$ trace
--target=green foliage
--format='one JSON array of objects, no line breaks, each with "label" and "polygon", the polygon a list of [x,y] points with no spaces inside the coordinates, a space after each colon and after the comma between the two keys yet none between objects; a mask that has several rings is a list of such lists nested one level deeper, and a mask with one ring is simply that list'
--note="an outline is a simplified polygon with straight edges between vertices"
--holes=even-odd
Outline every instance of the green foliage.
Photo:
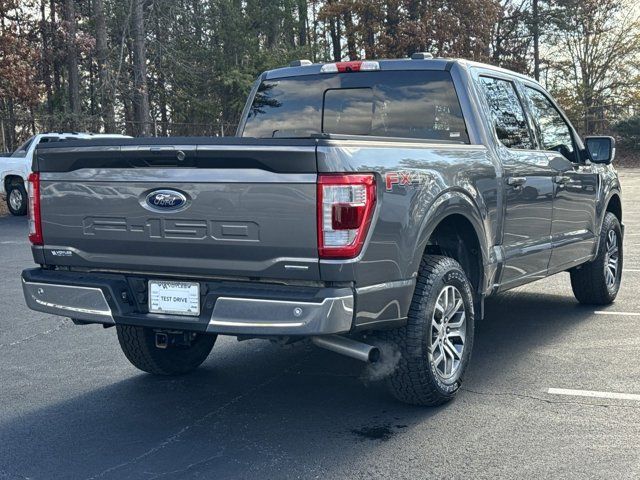
[{"label": "green foliage", "polygon": [[614,124],[613,129],[621,144],[632,149],[640,151],[640,115],[636,115],[618,122]]},{"label": "green foliage", "polygon": [[[532,0],[145,0],[143,15],[148,97],[151,112],[147,120],[154,135],[227,135],[234,132],[247,94],[260,72],[286,65],[292,60],[305,58],[315,61],[403,57],[417,51],[489,62],[525,73],[533,74],[533,32],[540,42],[542,81],[554,91],[579,129],[587,121],[589,129],[611,125],[611,119],[625,117],[638,103],[640,33],[622,7],[633,0],[537,0],[538,14],[532,15]],[[27,135],[44,130],[61,130],[79,124],[81,130],[139,132],[139,92],[134,88],[135,68],[133,60],[134,41],[132,19],[133,0],[0,0],[0,118],[4,126],[5,148],[10,149]],[[72,112],[69,103],[69,64],[78,64],[81,114]],[[100,35],[95,13],[96,5],[101,5],[106,23],[106,48],[98,52],[97,39]],[[63,21],[64,6],[72,3],[75,8],[76,38],[69,38],[69,21]],[[68,62],[68,42],[73,42],[77,62]],[[632,25],[627,35],[621,35],[620,25]],[[585,46],[594,51],[581,56]]]}]

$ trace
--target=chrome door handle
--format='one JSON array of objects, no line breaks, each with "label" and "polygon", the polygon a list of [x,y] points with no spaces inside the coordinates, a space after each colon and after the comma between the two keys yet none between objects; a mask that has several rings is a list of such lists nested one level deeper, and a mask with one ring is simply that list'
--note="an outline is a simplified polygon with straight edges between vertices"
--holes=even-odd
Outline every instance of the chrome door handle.
[{"label": "chrome door handle", "polygon": [[522,186],[526,183],[527,179],[526,177],[509,177],[507,180],[507,184],[511,186],[518,187]]},{"label": "chrome door handle", "polygon": [[570,182],[571,181],[571,177],[567,176],[556,176],[554,179],[555,184],[564,185]]}]

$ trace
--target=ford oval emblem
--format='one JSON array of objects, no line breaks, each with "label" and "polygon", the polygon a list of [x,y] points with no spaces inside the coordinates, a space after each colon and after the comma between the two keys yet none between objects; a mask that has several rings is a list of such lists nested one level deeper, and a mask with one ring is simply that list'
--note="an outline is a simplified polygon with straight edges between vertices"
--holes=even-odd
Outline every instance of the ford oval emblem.
[{"label": "ford oval emblem", "polygon": [[161,190],[155,190],[149,193],[146,198],[146,202],[147,206],[154,210],[161,211],[172,211],[179,210],[186,206],[187,202],[187,198],[183,193],[173,190],[163,189]]}]

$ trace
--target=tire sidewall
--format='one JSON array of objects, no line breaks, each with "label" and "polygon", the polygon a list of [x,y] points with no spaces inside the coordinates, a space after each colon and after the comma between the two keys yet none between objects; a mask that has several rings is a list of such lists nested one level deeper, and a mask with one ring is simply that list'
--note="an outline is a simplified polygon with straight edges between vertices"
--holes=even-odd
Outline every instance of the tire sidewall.
[{"label": "tire sidewall", "polygon": [[[436,273],[431,286],[424,293],[419,311],[423,318],[415,320],[422,322],[421,356],[424,363],[424,370],[431,381],[443,395],[452,395],[459,389],[467,367],[469,363],[473,347],[474,329],[474,310],[472,290],[469,282],[464,272],[454,260],[447,259],[451,266],[444,271]],[[437,373],[435,365],[428,358],[431,330],[431,321],[437,299],[443,288],[449,285],[456,287],[461,294],[466,313],[465,324],[465,343],[460,367],[455,375],[449,379],[444,379]]]}]

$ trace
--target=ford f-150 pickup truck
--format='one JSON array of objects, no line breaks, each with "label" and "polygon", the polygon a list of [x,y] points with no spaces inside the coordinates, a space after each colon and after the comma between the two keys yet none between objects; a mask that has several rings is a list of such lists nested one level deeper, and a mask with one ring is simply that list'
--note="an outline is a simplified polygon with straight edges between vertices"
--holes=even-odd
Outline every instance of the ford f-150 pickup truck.
[{"label": "ford f-150 pickup truck", "polygon": [[97,323],[115,327],[124,354],[138,369],[165,376],[192,371],[206,359],[219,335],[269,339],[284,343],[308,339],[315,345],[370,362],[395,359],[386,382],[400,401],[433,406],[450,400],[459,389],[472,352],[475,324],[483,315],[484,297],[568,270],[575,295],[580,303],[607,304],[614,300],[620,287],[623,257],[623,236],[620,183],[613,167],[614,143],[611,137],[589,137],[583,142],[551,96],[531,78],[487,65],[418,54],[409,59],[312,64],[304,60],[260,75],[249,97],[235,138],[106,139],[39,146],[30,179],[30,239],[37,268],[22,272],[25,301],[34,310],[70,317],[76,324]]}]

